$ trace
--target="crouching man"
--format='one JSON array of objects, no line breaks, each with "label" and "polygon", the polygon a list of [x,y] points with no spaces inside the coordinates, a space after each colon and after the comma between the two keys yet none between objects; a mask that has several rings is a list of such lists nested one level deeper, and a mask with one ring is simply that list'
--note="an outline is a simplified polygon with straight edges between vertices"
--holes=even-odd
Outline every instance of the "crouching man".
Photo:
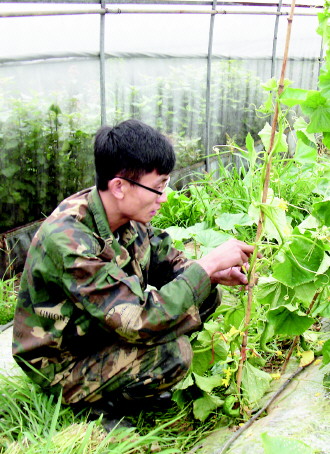
[{"label": "crouching man", "polygon": [[175,163],[173,147],[167,138],[154,129],[137,120],[128,120],[112,128],[103,126],[96,134],[95,143],[96,186],[79,192],[64,200],[44,222],[32,241],[22,277],[14,323],[13,354],[16,361],[29,377],[48,393],[62,396],[62,403],[103,408],[110,418],[121,416],[124,409],[157,405],[168,399],[172,387],[185,376],[192,359],[192,351],[187,334],[200,328],[201,320],[211,314],[218,303],[216,296],[216,284],[233,285],[246,284],[246,278],[240,268],[253,252],[253,247],[236,240],[229,240],[199,260],[187,260],[182,252],[173,248],[168,234],[152,227],[149,223],[166,200],[165,190]]}]

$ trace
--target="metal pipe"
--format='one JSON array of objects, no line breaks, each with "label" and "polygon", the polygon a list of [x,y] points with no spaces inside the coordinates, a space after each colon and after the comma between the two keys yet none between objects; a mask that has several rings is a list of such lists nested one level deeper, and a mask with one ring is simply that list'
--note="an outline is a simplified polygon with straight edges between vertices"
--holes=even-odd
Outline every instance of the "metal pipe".
[{"label": "metal pipe", "polygon": [[[209,153],[210,135],[210,124],[211,120],[210,109],[210,104],[211,82],[212,57],[213,40],[214,24],[215,15],[211,15],[210,19],[209,38],[208,46],[207,67],[206,90],[206,125],[205,148],[206,155],[205,164],[205,169],[208,173],[210,169],[209,156],[208,158]],[[217,0],[213,0],[212,9],[213,11],[216,10]]]},{"label": "metal pipe", "polygon": [[[213,0],[158,0],[117,0],[112,3],[119,4],[134,4],[153,5],[156,3],[160,5],[173,5],[206,6],[212,6]],[[229,6],[253,6],[277,7],[278,1],[261,3],[254,2],[237,0],[238,1],[233,0],[227,1],[225,0],[220,3]],[[42,0],[42,3],[46,4],[50,3],[73,4],[100,4],[100,0]],[[20,3],[25,3],[29,4],[34,3],[41,3],[41,1],[35,0],[0,0],[0,3],[11,3],[15,4]],[[323,9],[323,5],[315,4],[302,4],[296,4],[296,8],[314,8]],[[282,6],[290,8],[291,4],[289,3],[283,3]]]},{"label": "metal pipe", "polygon": [[[221,9],[213,10],[192,10],[186,9],[188,10],[150,9],[141,9],[119,8],[100,8],[102,9],[76,10],[65,11],[61,10],[53,11],[16,11],[0,12],[0,18],[28,17],[32,17],[71,15],[99,14],[103,15],[106,14],[207,14],[214,15],[218,14],[237,15],[269,15],[288,16],[290,12],[260,11],[249,11],[243,10],[237,11],[233,11]],[[296,13],[295,16],[316,16],[317,12],[310,11],[308,12],[304,12]]]},{"label": "metal pipe", "polygon": [[[271,78],[274,76],[275,70],[276,57],[277,43],[278,30],[279,22],[279,15],[277,15],[275,19],[274,33],[273,40],[272,56],[271,73]],[[277,11],[278,12],[280,12],[281,11],[282,1],[283,0],[279,0]]]},{"label": "metal pipe", "polygon": [[[105,15],[101,13],[100,18],[100,75],[100,92],[101,114],[101,124],[102,126],[106,124],[106,102],[105,79],[105,47],[104,43],[105,37]],[[104,10],[105,4],[105,0],[101,0],[101,6]]]}]

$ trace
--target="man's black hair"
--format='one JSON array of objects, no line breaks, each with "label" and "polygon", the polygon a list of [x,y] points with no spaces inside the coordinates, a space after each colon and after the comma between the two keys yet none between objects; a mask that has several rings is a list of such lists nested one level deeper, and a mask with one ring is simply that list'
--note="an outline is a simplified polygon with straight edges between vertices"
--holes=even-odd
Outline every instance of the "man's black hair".
[{"label": "man's black hair", "polygon": [[158,131],[138,120],[131,119],[121,123],[114,127],[104,126],[97,131],[94,144],[94,150],[96,177],[96,185],[99,190],[106,190],[108,186],[108,181],[117,175],[129,178],[138,181],[144,174],[156,171],[159,175],[168,174],[173,170],[175,163],[175,155],[173,147],[169,139]]}]

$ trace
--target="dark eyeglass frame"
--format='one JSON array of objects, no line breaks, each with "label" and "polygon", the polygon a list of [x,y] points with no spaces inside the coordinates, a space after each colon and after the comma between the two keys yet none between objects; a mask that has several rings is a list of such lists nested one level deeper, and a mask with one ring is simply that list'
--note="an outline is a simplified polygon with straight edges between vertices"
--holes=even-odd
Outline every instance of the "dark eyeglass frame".
[{"label": "dark eyeglass frame", "polygon": [[113,178],[119,178],[129,182],[132,184],[136,185],[143,188],[160,196],[163,195],[164,192],[169,183],[170,179],[169,177],[165,184],[164,189],[162,192],[144,185],[136,181],[125,177],[120,176],[116,176]]}]

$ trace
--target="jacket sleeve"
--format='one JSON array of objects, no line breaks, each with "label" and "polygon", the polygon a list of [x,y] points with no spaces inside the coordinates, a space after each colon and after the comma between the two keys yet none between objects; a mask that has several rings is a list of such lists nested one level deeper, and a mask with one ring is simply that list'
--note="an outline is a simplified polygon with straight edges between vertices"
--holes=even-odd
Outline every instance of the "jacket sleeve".
[{"label": "jacket sleeve", "polygon": [[[63,291],[76,305],[81,306],[106,329],[128,342],[150,344],[167,342],[200,326],[200,320],[198,308],[211,292],[210,279],[204,269],[194,262],[188,264],[181,253],[169,247],[168,238],[158,239],[151,247],[156,269],[161,273],[163,264],[163,269],[167,269],[165,279],[157,279],[164,282],[160,289],[144,290],[137,275],[128,275],[119,264],[123,261],[115,255],[114,251],[107,242],[102,242],[87,230],[82,229],[78,232],[73,229],[71,234],[51,232],[45,233],[42,244],[46,247],[47,253],[52,259],[54,266],[58,270]],[[66,227],[66,233],[71,231]]]}]

